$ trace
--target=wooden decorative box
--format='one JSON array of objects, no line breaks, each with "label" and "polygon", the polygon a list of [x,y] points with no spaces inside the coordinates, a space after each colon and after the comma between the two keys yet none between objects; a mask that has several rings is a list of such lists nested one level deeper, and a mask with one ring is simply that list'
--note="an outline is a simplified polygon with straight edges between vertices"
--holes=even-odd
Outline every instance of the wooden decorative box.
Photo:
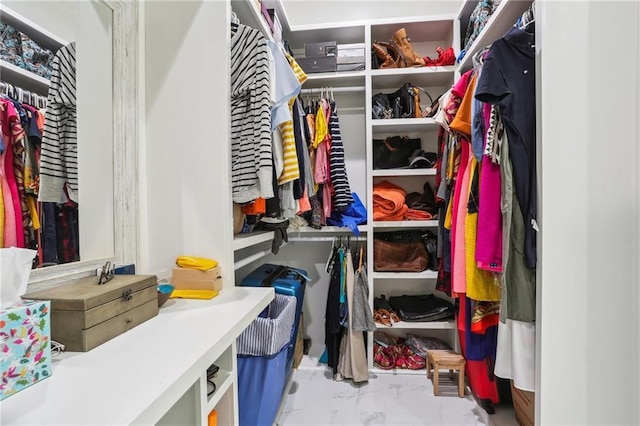
[{"label": "wooden decorative box", "polygon": [[140,324],[158,314],[157,277],[152,275],[116,275],[108,282],[102,285],[97,284],[99,278],[93,277],[76,280],[60,286],[25,294],[23,299],[44,300],[51,300],[51,338],[65,345],[67,351],[86,352]]}]

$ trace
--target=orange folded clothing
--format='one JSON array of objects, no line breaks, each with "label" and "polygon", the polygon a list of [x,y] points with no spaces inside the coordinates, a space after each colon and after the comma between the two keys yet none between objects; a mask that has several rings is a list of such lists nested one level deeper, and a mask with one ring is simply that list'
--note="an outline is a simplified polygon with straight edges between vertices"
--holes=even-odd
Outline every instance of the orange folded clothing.
[{"label": "orange folded clothing", "polygon": [[373,197],[374,221],[398,221],[403,220],[404,215],[408,209],[405,202],[406,191],[400,187],[388,181],[384,181],[374,185],[372,197]]},{"label": "orange folded clothing", "polygon": [[404,216],[404,220],[429,220],[433,219],[433,215],[430,214],[430,213],[423,210],[411,209],[410,208],[405,212]]}]

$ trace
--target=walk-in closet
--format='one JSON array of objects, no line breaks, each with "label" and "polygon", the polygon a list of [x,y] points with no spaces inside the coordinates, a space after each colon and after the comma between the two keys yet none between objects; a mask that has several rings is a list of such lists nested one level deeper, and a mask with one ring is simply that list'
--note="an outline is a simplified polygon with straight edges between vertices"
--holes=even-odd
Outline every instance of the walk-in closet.
[{"label": "walk-in closet", "polygon": [[399,1],[201,0],[94,0],[79,2],[3,0],[0,6],[0,303],[0,424],[283,425],[623,425],[640,424],[640,46],[640,1],[462,0]]}]

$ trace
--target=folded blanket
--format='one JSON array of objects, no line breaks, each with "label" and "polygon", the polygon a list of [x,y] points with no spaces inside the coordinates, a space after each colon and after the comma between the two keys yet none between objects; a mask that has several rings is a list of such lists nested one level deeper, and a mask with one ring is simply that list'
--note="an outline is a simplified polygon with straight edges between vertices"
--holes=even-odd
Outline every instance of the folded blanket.
[{"label": "folded blanket", "polygon": [[429,213],[425,211],[416,209],[410,209],[410,208],[405,212],[404,216],[404,220],[429,220],[433,219],[433,216]]},{"label": "folded blanket", "polygon": [[400,187],[388,181],[384,181],[374,185],[373,190],[373,215],[374,221],[402,221],[408,208],[405,203],[406,191]]}]

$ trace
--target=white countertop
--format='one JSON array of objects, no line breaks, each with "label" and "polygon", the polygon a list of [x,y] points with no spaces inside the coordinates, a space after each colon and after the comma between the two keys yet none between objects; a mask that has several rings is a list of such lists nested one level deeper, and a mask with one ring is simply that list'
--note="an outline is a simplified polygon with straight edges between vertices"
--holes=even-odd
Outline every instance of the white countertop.
[{"label": "white countertop", "polygon": [[236,287],[222,290],[218,296],[211,300],[170,299],[160,310],[157,316],[88,352],[70,352],[53,359],[52,376],[0,402],[0,424],[45,425],[87,425],[94,424],[115,425],[135,423],[148,424],[157,422],[206,370],[235,340],[238,336],[274,297],[274,289]]}]

